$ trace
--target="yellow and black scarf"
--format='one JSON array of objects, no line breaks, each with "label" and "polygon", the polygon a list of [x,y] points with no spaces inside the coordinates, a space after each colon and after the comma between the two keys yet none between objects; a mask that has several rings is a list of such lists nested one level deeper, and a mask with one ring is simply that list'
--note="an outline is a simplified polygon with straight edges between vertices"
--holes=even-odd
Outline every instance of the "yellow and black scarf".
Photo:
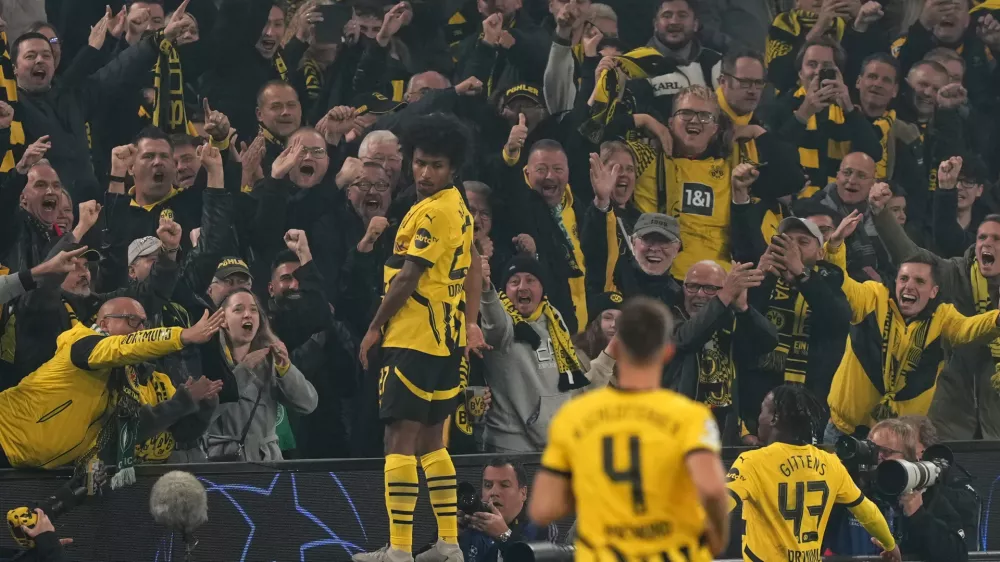
[{"label": "yellow and black scarf", "polygon": [[307,95],[310,100],[317,100],[323,88],[324,80],[323,68],[314,60],[310,58],[303,61],[302,66],[303,75],[305,80],[305,87]]},{"label": "yellow and black scarf", "polygon": [[[805,37],[818,21],[818,14],[809,11],[799,10],[792,10],[778,14],[772,23],[768,34],[765,51],[765,66],[769,67],[774,60],[786,56],[793,56],[800,43],[804,43]],[[837,17],[831,29],[838,43],[842,40],[847,28],[847,22],[842,18]]]},{"label": "yellow and black scarf", "polygon": [[665,73],[672,63],[653,47],[641,47],[623,55],[614,57],[617,67],[624,72],[624,79],[620,79],[618,72],[604,71],[599,78],[595,90],[594,101],[589,118],[580,128],[580,133],[596,145],[603,137],[605,127],[612,119],[617,111],[626,111],[630,114],[635,108],[625,101],[626,80],[651,77]]},{"label": "yellow and black scarf", "polygon": [[[981,314],[991,310],[991,301],[989,293],[988,280],[981,274],[977,260],[973,260],[970,272],[970,277],[972,294],[977,314]],[[1000,393],[1000,338],[996,338],[990,341],[989,346],[990,352],[994,362],[994,372],[990,379],[992,388]]]},{"label": "yellow and black scarf", "polygon": [[282,51],[279,47],[276,51],[272,60],[275,70],[279,75],[282,81],[288,82],[288,68],[283,56]]},{"label": "yellow and black scarf", "polygon": [[514,340],[525,343],[537,350],[542,344],[541,338],[529,324],[544,315],[547,321],[548,334],[553,346],[553,353],[559,373],[558,389],[561,393],[585,387],[590,384],[584,373],[569,332],[561,316],[545,297],[532,315],[526,318],[521,315],[505,293],[498,291],[498,298],[505,311],[513,321]]},{"label": "yellow and black scarf", "polygon": [[[842,109],[836,105],[830,105],[828,109],[810,116],[806,124],[806,130],[798,144],[799,148],[800,164],[809,178],[810,188],[801,193],[799,197],[809,197],[836,179],[828,174],[837,169],[841,160],[851,151],[850,132],[844,127],[845,115]],[[804,98],[806,94],[805,87],[800,87],[794,94],[795,98]]]},{"label": "yellow and black scarf", "polygon": [[896,110],[889,110],[873,121],[873,125],[879,130],[879,138],[882,149],[882,157],[880,161],[876,163],[876,177],[877,181],[884,181],[891,176],[890,153],[894,152],[894,148],[889,142],[891,130],[896,120]]},{"label": "yellow and black scarf", "polygon": [[[737,141],[734,146],[735,157],[734,160],[743,163],[748,163],[759,164],[760,161],[755,139],[744,140]],[[731,107],[726,99],[722,88],[718,87],[716,90],[717,99],[721,110],[726,113],[735,126],[745,126],[750,125],[754,115],[751,113],[744,115],[739,114]]]},{"label": "yellow and black scarf", "polygon": [[[896,359],[896,355],[891,349],[899,344],[891,342],[894,330],[893,321],[895,317],[894,306],[890,300],[882,333],[883,379],[885,391],[879,402],[873,409],[871,413],[872,418],[877,421],[898,417],[898,412],[894,404],[896,394],[903,389],[906,383],[906,374],[911,373],[919,363],[926,344],[932,318],[932,314],[913,321],[914,331],[909,340],[910,342],[902,361]],[[904,325],[899,327],[899,331],[905,332],[907,327],[904,319]]]},{"label": "yellow and black scarf", "polygon": [[2,56],[0,56],[0,100],[5,101],[13,107],[15,118],[9,129],[11,149],[7,151],[0,163],[0,172],[6,173],[15,167],[18,160],[15,156],[15,149],[22,150],[25,144],[25,135],[22,123],[17,118],[19,112],[17,102],[18,98],[16,78],[15,77],[6,33],[2,32],[0,36],[0,49],[2,49]]},{"label": "yellow and black scarf", "polygon": [[809,317],[808,305],[798,289],[787,284],[784,279],[779,278],[772,292],[766,313],[767,318],[775,327],[779,336],[778,346],[771,352],[761,358],[761,366],[769,371],[782,374],[785,382],[805,383],[808,359],[809,330],[808,315]]},{"label": "yellow and black scarf", "polygon": [[159,56],[153,69],[154,79],[153,83],[154,97],[153,105],[151,111],[141,105],[139,112],[140,116],[150,119],[152,125],[161,129],[168,134],[183,133],[193,136],[197,136],[197,131],[189,121],[186,114],[183,72],[179,54],[173,44],[165,38],[161,38],[159,42]]}]

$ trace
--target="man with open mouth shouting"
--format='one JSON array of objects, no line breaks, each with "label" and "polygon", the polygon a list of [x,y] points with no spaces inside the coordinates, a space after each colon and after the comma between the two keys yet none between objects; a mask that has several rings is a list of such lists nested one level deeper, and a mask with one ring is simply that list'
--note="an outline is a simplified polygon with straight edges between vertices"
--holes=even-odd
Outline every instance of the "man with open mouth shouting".
[{"label": "man with open mouth shouting", "polygon": [[[937,380],[936,390],[928,412],[943,440],[972,439],[979,429],[983,439],[1000,439],[1000,387],[993,382],[1000,379],[997,374],[1000,363],[1000,341],[995,339],[956,348]],[[1000,215],[986,215],[979,226],[974,243],[962,255],[946,259],[920,248],[909,239],[903,229],[873,200],[874,224],[895,262],[915,254],[933,263],[939,274],[940,291],[962,314],[971,315],[997,309],[1000,283]],[[938,190],[955,190],[962,170],[962,158],[952,158],[941,163],[938,172]]]},{"label": "man with open mouth shouting", "polygon": [[[937,393],[938,384],[971,389],[984,383],[996,402],[996,392],[989,389],[992,362],[981,361],[975,385],[968,384],[972,364],[960,370],[962,380],[948,381],[941,374],[947,359],[945,350],[1000,336],[996,304],[990,305],[989,278],[1000,272],[992,258],[1000,247],[1000,224],[987,222],[993,226],[981,231],[973,259],[972,249],[965,257],[946,261],[918,248],[909,241],[890,213],[882,212],[890,195],[887,185],[880,184],[871,205],[878,209],[879,230],[890,234],[891,246],[900,263],[894,291],[878,282],[859,283],[845,276],[843,288],[852,309],[852,325],[844,357],[835,375],[829,398],[831,421],[826,430],[825,441],[832,443],[842,434],[853,434],[860,428],[888,418],[911,414],[944,414],[942,429],[956,427],[946,418],[955,416],[954,407],[969,409],[956,420],[972,417],[966,438],[971,438],[976,426],[975,401],[964,404],[951,400],[954,392]],[[843,220],[828,242],[829,260],[843,269],[846,263],[842,240],[861,223],[862,214],[855,212]],[[957,181],[958,161],[948,160],[939,167],[939,175],[948,186]],[[956,301],[958,305],[940,302],[941,292]],[[979,403],[984,417],[989,403]],[[963,350],[961,358],[977,357]],[[970,393],[969,400],[976,400],[975,392]],[[979,397],[988,394],[978,389]]]}]

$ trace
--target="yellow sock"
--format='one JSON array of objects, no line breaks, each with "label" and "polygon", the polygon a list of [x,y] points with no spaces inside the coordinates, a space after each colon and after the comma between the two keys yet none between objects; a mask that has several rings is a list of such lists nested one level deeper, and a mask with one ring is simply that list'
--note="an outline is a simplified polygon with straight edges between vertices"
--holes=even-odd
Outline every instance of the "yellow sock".
[{"label": "yellow sock", "polygon": [[419,486],[416,461],[416,456],[391,454],[386,456],[384,469],[385,485],[385,500],[390,522],[390,544],[393,548],[407,552],[412,552],[413,515],[417,501]]},{"label": "yellow sock", "polygon": [[458,529],[457,522],[457,485],[456,472],[450,456],[445,448],[421,456],[420,460],[427,481],[430,500],[438,525],[439,539],[447,543],[457,544]]}]

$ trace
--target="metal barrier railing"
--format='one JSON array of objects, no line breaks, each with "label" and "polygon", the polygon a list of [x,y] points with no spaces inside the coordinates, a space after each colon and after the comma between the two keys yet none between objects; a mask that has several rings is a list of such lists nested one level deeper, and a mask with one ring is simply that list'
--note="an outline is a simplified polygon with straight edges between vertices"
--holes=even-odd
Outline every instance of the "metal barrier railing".
[{"label": "metal barrier railing", "polygon": [[[561,545],[545,542],[532,542],[512,545],[509,551],[510,559],[520,562],[573,562],[574,554],[574,548],[570,545]],[[880,562],[881,558],[877,556],[832,556],[822,558],[823,562]],[[990,551],[988,552],[970,552],[967,560],[981,562],[1000,562],[1000,551]],[[743,562],[743,559],[723,559],[716,562]],[[919,558],[903,557],[907,561],[920,562]]]}]

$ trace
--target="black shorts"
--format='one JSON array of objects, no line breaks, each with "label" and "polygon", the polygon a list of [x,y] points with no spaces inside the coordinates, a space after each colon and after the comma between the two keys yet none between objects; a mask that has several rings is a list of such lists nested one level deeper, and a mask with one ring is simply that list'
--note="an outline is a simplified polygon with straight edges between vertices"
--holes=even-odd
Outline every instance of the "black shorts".
[{"label": "black shorts", "polygon": [[455,410],[460,392],[460,363],[462,356],[460,351],[448,356],[435,356],[411,349],[388,347],[382,349],[382,366],[379,382],[379,418],[387,423],[397,420],[411,420],[430,426],[445,421]]}]

